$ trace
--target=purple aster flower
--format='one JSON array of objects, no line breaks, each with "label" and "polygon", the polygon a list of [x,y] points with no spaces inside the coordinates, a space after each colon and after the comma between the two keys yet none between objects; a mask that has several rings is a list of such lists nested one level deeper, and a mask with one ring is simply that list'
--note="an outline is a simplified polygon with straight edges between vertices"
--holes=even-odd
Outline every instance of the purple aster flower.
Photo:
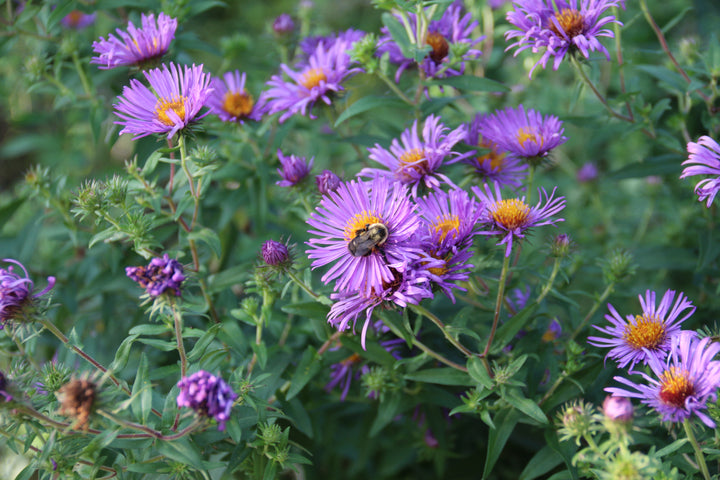
[{"label": "purple aster flower", "polygon": [[558,320],[554,318],[549,325],[547,329],[540,339],[544,342],[551,342],[557,339],[561,335],[562,331],[562,327]]},{"label": "purple aster flower", "polygon": [[318,190],[322,195],[326,195],[330,192],[334,191],[338,188],[342,181],[335,173],[329,170],[323,170],[320,174],[315,177],[316,182]]},{"label": "purple aster flower", "polygon": [[[416,119],[411,128],[407,129],[401,134],[400,139],[393,139],[389,151],[378,144],[368,149],[370,153],[369,158],[381,164],[389,169],[364,168],[359,172],[358,176],[371,177],[385,177],[403,184],[411,186],[412,195],[417,197],[417,189],[421,183],[430,189],[438,188],[441,180],[451,186],[456,187],[447,176],[438,172],[442,165],[456,162],[465,157],[458,153],[452,151],[453,147],[465,137],[466,128],[463,124],[454,130],[448,132],[449,128],[440,122],[440,117],[431,115],[425,120],[422,132],[422,141],[418,134],[418,124]],[[447,160],[446,157],[455,157]]]},{"label": "purple aster flower", "polygon": [[3,372],[1,370],[0,373],[0,398],[4,398],[4,402],[8,402],[12,400],[13,397],[7,392],[8,382]]},{"label": "purple aster flower", "polygon": [[[43,295],[55,286],[55,277],[51,276],[47,278],[48,283],[47,287],[40,292],[33,295],[34,284],[30,278],[26,269],[20,262],[7,258],[1,261],[13,264],[6,269],[0,267],[0,331],[4,328],[5,324],[14,319],[17,320],[25,317],[32,306],[32,299]],[[19,267],[22,272],[22,276],[14,271],[15,266]]]},{"label": "purple aster flower", "polygon": [[245,88],[246,80],[246,73],[240,73],[237,69],[233,72],[226,72],[222,79],[218,78],[213,78],[211,82],[212,92],[207,99],[206,106],[210,109],[210,113],[217,115],[222,121],[244,123],[244,120],[249,119],[256,121],[260,120],[264,112],[264,105],[260,102],[256,103],[253,97]]},{"label": "purple aster flower", "polygon": [[514,55],[526,49],[530,49],[534,52],[543,52],[542,56],[530,71],[530,77],[539,63],[544,69],[549,59],[554,56],[553,69],[557,70],[560,64],[567,54],[579,52],[587,59],[591,51],[601,51],[610,61],[610,54],[600,42],[599,37],[615,38],[611,29],[602,28],[611,23],[623,24],[611,15],[604,15],[606,10],[612,7],[617,7],[622,4],[621,0],[515,0],[516,9],[507,13],[507,21],[519,29],[508,31],[505,35],[506,40],[518,39],[505,50],[518,47]]},{"label": "purple aster flower", "polygon": [[417,304],[424,298],[429,298],[433,296],[428,283],[427,270],[408,268],[408,263],[404,262],[396,267],[389,268],[392,275],[392,280],[383,282],[378,288],[373,288],[370,292],[348,293],[344,292],[331,294],[331,298],[336,301],[331,308],[327,320],[340,331],[344,331],[350,328],[351,322],[354,331],[359,315],[365,311],[365,320],[361,333],[361,345],[365,350],[368,327],[372,324],[371,320],[374,309],[379,306],[390,308],[398,306],[403,308],[410,304]]},{"label": "purple aster flower", "polygon": [[[503,235],[503,239],[497,245],[506,244],[505,256],[509,256],[511,251],[513,238],[525,238],[525,233],[529,228],[544,225],[552,225],[565,219],[556,219],[550,218],[565,208],[565,197],[554,198],[556,187],[549,196],[544,189],[538,189],[540,200],[536,206],[532,207],[525,202],[525,197],[508,199],[503,199],[500,190],[499,185],[495,183],[494,193],[488,185],[484,184],[484,191],[475,185],[471,188],[481,201],[484,209],[480,220],[490,225],[490,231],[480,232],[485,235],[498,234]],[[546,203],[542,206],[544,196]]]},{"label": "purple aster flower", "polygon": [[331,365],[330,381],[326,384],[324,388],[327,393],[331,391],[339,384],[342,390],[340,400],[344,401],[349,391],[350,386],[353,379],[358,379],[369,370],[368,366],[364,365],[359,368],[355,368],[362,362],[362,357],[355,353],[338,363]]},{"label": "purple aster flower", "polygon": [[312,228],[308,233],[320,237],[310,239],[307,243],[310,247],[307,251],[309,258],[313,259],[312,268],[335,263],[322,278],[324,284],[336,279],[335,290],[352,294],[359,292],[368,297],[372,291],[381,292],[385,285],[395,281],[395,276],[391,268],[409,259],[416,258],[421,252],[412,245],[413,236],[420,222],[404,186],[397,183],[391,183],[381,177],[368,182],[354,181],[343,183],[336,190],[323,197],[320,205],[307,221]]},{"label": "purple aster flower", "polygon": [[238,396],[223,379],[206,371],[201,370],[180,380],[177,385],[180,390],[177,400],[178,407],[185,407],[193,409],[199,414],[216,420],[220,431],[225,430],[225,424],[229,418],[233,402]]},{"label": "purple aster flower", "polygon": [[471,165],[479,176],[488,182],[496,182],[502,186],[506,185],[515,188],[520,187],[528,173],[528,166],[518,158],[501,149],[496,143],[483,137],[480,133],[480,126],[484,119],[483,114],[477,114],[468,127],[468,132],[465,142],[471,146],[476,146],[484,150],[479,155],[466,157],[463,162]]},{"label": "purple aster flower", "polygon": [[321,101],[328,105],[332,104],[332,96],[345,89],[341,83],[362,70],[357,67],[351,67],[351,59],[347,52],[350,48],[350,44],[346,41],[338,40],[327,48],[324,43],[320,43],[308,60],[297,72],[282,63],[280,67],[290,80],[285,80],[282,75],[274,75],[267,84],[270,88],[263,94],[262,99],[266,102],[268,114],[283,112],[279,119],[280,124],[295,114],[308,115],[314,119],[312,109],[316,102]]},{"label": "purple aster flower", "polygon": [[95,13],[90,14],[86,14],[81,11],[77,10],[73,10],[62,19],[61,22],[62,25],[67,28],[78,30],[85,28],[90,25],[95,21],[96,15]]},{"label": "purple aster flower", "polygon": [[663,360],[670,348],[672,338],[681,332],[681,324],[694,313],[695,308],[683,293],[679,294],[675,301],[675,291],[671,290],[666,291],[657,307],[655,291],[646,290],[645,297],[639,296],[642,313],[637,315],[627,315],[625,320],[612,305],[608,304],[610,314],[604,317],[610,322],[610,326],[600,327],[592,326],[610,338],[589,336],[587,342],[594,346],[611,349],[606,356],[615,360],[621,369],[628,365],[631,372],[637,363],[647,364],[651,356]]},{"label": "purple aster flower", "polygon": [[720,350],[720,343],[712,342],[710,336],[699,340],[693,332],[685,331],[673,337],[666,361],[652,354],[647,354],[648,364],[654,374],[654,378],[643,372],[639,373],[647,384],[636,383],[619,375],[613,378],[629,389],[618,387],[609,387],[604,390],[616,396],[637,398],[660,413],[663,421],[681,422],[695,415],[706,425],[711,428],[716,427],[714,422],[704,411],[707,407],[707,401],[716,401],[716,391],[720,383],[720,362],[712,360]]},{"label": "purple aster flower", "polygon": [[608,395],[603,402],[602,408],[604,416],[609,419],[615,421],[627,422],[632,420],[634,409],[631,401],[627,398],[618,396]]},{"label": "purple aster flower", "polygon": [[282,169],[277,169],[278,174],[282,177],[281,181],[276,182],[277,185],[284,187],[289,187],[294,186],[301,182],[310,172],[312,168],[314,160],[314,157],[308,162],[305,157],[297,157],[294,155],[284,156],[279,149],[277,152]]},{"label": "purple aster flower", "polygon": [[344,31],[333,33],[327,35],[309,36],[304,38],[297,44],[300,51],[298,62],[301,65],[305,65],[308,58],[312,56],[321,44],[326,50],[338,42],[345,42],[348,50],[352,49],[355,42],[362,39],[367,34],[363,31],[353,29],[349,29]]},{"label": "purple aster flower", "polygon": [[175,64],[170,63],[170,67],[164,64],[159,68],[143,72],[151,87],[147,87],[135,79],[130,79],[130,86],[125,86],[118,102],[114,105],[115,113],[121,120],[113,123],[125,126],[120,133],[133,133],[135,139],[155,133],[162,134],[167,133],[168,140],[176,133],[207,114],[198,115],[212,89],[209,87],[210,75],[203,72],[203,66],[184,66],[184,70],[180,70]]},{"label": "purple aster flower", "polygon": [[157,257],[152,259],[147,267],[140,266],[136,267],[126,267],[126,275],[147,290],[149,296],[156,297],[164,293],[169,290],[173,292],[175,296],[181,296],[181,289],[182,283],[186,278],[183,273],[183,267],[177,260],[169,258],[168,254],[164,254],[163,258]]},{"label": "purple aster flower", "polygon": [[261,253],[265,263],[270,266],[277,266],[289,261],[290,257],[288,248],[285,244],[272,240],[268,240],[261,246]]},{"label": "purple aster flower", "polygon": [[[464,13],[462,2],[456,1],[450,5],[439,20],[431,20],[427,28],[427,34],[424,40],[424,45],[429,45],[432,49],[419,65],[427,78],[442,78],[463,75],[466,63],[476,59],[483,53],[475,47],[486,37],[482,36],[473,37],[473,32],[478,26],[478,22],[473,20],[471,13]],[[381,36],[378,41],[377,55],[382,56],[387,51],[390,61],[399,65],[395,80],[399,81],[400,74],[410,66],[415,65],[415,60],[405,58],[399,47],[392,38],[387,28],[383,27]],[[463,45],[464,53],[457,63],[451,63],[450,53],[453,45]],[[407,14],[411,32],[417,31],[417,16],[413,14]],[[402,17],[396,14],[396,18],[402,22]]]},{"label": "purple aster flower", "polygon": [[543,118],[541,113],[531,109],[526,111],[522,104],[515,109],[509,108],[498,111],[491,115],[483,116],[478,122],[478,132],[485,139],[496,144],[501,149],[516,157],[532,162],[547,156],[549,152],[567,140],[562,134],[564,130],[562,123],[557,117],[550,115]]},{"label": "purple aster flower", "polygon": [[139,29],[134,26],[132,22],[128,22],[127,33],[117,28],[116,31],[120,38],[116,37],[111,32],[106,40],[100,37],[99,41],[93,42],[93,49],[99,56],[91,58],[91,63],[100,64],[100,69],[108,69],[126,65],[139,65],[160,58],[168,51],[170,42],[174,39],[175,31],[177,27],[177,20],[163,13],[159,13],[156,23],[154,14],[141,14],[141,21],[142,27]]},{"label": "purple aster flower", "polygon": [[598,170],[596,165],[592,162],[587,162],[577,171],[576,178],[578,182],[583,183],[590,182],[596,180],[598,176]]},{"label": "purple aster flower", "polygon": [[715,177],[702,180],[694,188],[700,202],[707,200],[706,205],[709,208],[720,188],[720,146],[711,138],[707,136],[701,136],[697,143],[691,142],[687,144],[687,149],[690,154],[688,160],[684,161],[681,165],[689,165],[682,171],[681,179],[692,176],[699,175],[712,175]]},{"label": "purple aster flower", "polygon": [[274,33],[278,35],[286,35],[293,32],[295,25],[294,21],[290,15],[286,13],[282,13],[273,21],[272,28]]}]

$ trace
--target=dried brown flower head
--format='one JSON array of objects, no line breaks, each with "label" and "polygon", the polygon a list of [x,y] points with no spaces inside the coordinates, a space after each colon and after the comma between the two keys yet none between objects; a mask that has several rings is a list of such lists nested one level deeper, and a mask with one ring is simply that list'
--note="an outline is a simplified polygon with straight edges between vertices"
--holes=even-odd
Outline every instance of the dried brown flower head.
[{"label": "dried brown flower head", "polygon": [[93,404],[96,398],[97,387],[94,383],[86,379],[74,379],[64,385],[58,390],[57,395],[61,405],[58,413],[62,415],[75,418],[75,427],[87,430],[89,418]]}]

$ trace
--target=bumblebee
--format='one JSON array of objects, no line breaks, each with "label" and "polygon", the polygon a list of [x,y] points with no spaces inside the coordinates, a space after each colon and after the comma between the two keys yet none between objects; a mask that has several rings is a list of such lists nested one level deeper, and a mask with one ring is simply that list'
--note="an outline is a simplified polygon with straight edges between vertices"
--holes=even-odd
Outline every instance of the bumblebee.
[{"label": "bumblebee", "polygon": [[363,228],[356,230],[354,238],[349,241],[348,245],[348,249],[351,254],[356,257],[362,257],[370,255],[376,248],[382,246],[386,241],[389,235],[389,231],[385,225],[381,223],[374,223],[372,224],[366,224]]}]

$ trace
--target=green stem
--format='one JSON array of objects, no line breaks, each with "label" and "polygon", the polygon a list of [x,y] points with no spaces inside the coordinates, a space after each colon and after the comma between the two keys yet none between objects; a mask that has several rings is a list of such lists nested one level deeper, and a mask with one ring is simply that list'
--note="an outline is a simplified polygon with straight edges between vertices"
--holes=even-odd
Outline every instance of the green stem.
[{"label": "green stem", "polygon": [[194,178],[189,169],[188,162],[188,158],[186,150],[185,138],[182,134],[178,136],[178,144],[181,156],[181,166],[188,180],[190,191],[195,203],[193,217],[190,228],[194,227],[199,207],[199,191],[195,189]]},{"label": "green stem", "polygon": [[693,447],[695,454],[696,459],[700,470],[705,480],[712,480],[701,448],[693,432],[691,423],[689,418],[682,422],[688,439]]},{"label": "green stem", "polygon": [[[621,29],[619,23],[613,23],[614,34],[616,46],[616,56],[618,64],[618,73],[621,91],[623,94],[627,94],[626,89],[623,65],[623,58],[621,36]],[[629,117],[634,120],[634,117],[630,103],[627,99],[625,103],[627,111]],[[619,7],[613,7],[614,17],[619,18]]]},{"label": "green stem", "polygon": [[182,326],[183,322],[182,315],[178,308],[174,299],[173,299],[171,304],[173,313],[174,327],[176,338],[178,352],[180,357],[181,367],[181,376],[182,378],[186,377],[187,367],[187,361],[182,334]]},{"label": "green stem", "polygon": [[397,96],[410,105],[415,106],[414,102],[402,92],[397,85],[384,74],[378,70],[377,73],[378,76]]},{"label": "green stem", "polygon": [[321,303],[325,305],[331,305],[334,303],[328,297],[319,295],[317,294],[299,278],[297,276],[293,271],[288,270],[287,273],[290,278],[303,290],[310,296],[314,299]]},{"label": "green stem", "polygon": [[[413,346],[417,346],[421,350],[433,358],[446,365],[456,369],[467,373],[468,372],[467,368],[452,361],[448,359],[426,346],[416,338],[413,338],[412,343]],[[391,322],[384,322],[398,338],[404,338],[403,336]]]},{"label": "green stem", "polygon": [[601,103],[612,116],[619,119],[630,123],[634,122],[632,118],[623,115],[615,111],[608,103],[604,96],[601,94],[582,68],[579,62],[575,56],[570,55],[571,63],[583,81],[592,91]]},{"label": "green stem", "polygon": [[570,340],[574,340],[575,338],[583,329],[599,307],[607,298],[612,292],[614,288],[615,283],[610,283],[605,290],[601,295],[595,302],[586,316],[570,337]]},{"label": "green stem", "polygon": [[526,196],[525,203],[532,208],[531,203],[531,196],[535,170],[536,168],[534,164],[530,163],[529,166],[529,170],[527,180]]},{"label": "green stem", "polygon": [[556,257],[554,262],[553,269],[549,278],[546,284],[541,292],[537,298],[535,302],[539,304],[549,292],[551,290],[559,270],[561,262],[561,257]]},{"label": "green stem", "polygon": [[448,332],[444,324],[436,315],[419,305],[409,304],[410,309],[423,316],[431,320],[442,332],[447,340],[457,349],[470,358],[475,355],[468,349],[464,346]]},{"label": "green stem", "polygon": [[[504,297],[505,286],[509,270],[510,257],[505,255],[500,276],[496,301],[493,323],[489,337],[483,353],[483,358],[487,358],[492,344],[499,320]],[[486,363],[486,368],[489,368],[489,364]],[[488,372],[492,377],[492,372],[488,371]]]},{"label": "green stem", "polygon": [[83,66],[80,62],[77,52],[73,52],[72,56],[73,62],[75,66],[82,85],[85,92],[94,104],[97,102],[96,96],[92,90],[90,83],[84,70]]}]

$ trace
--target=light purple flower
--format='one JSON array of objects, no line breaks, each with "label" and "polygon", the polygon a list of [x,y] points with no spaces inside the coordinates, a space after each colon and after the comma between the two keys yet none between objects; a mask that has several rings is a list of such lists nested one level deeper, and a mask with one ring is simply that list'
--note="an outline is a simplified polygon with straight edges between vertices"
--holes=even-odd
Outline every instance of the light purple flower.
[{"label": "light purple flower", "polygon": [[[549,196],[544,189],[538,189],[540,199],[536,206],[532,207],[525,202],[525,197],[507,199],[503,199],[500,190],[499,185],[495,182],[493,191],[486,183],[483,190],[476,186],[472,186],[472,191],[479,197],[484,209],[480,221],[485,222],[491,230],[480,232],[485,235],[499,234],[504,236],[498,245],[506,244],[505,256],[509,256],[512,248],[513,238],[524,238],[527,230],[533,227],[545,225],[552,225],[565,219],[550,218],[565,208],[565,197],[554,198],[556,187]],[[545,197],[545,203],[543,206],[543,197]]]},{"label": "light purple flower", "polygon": [[61,22],[62,25],[67,28],[78,30],[85,28],[90,25],[94,22],[96,17],[96,13],[86,14],[79,10],[73,10],[62,19]]},{"label": "light purple flower", "polygon": [[631,401],[627,397],[623,397],[608,395],[603,402],[602,409],[604,416],[609,419],[615,421],[627,422],[632,420],[634,409]]},{"label": "light purple flower", "polygon": [[562,332],[562,327],[558,320],[554,318],[549,325],[547,329],[543,334],[541,338],[542,342],[551,342],[558,339]]},{"label": "light purple flower", "polygon": [[168,140],[176,133],[208,114],[198,115],[212,89],[209,87],[210,75],[203,72],[203,65],[186,67],[182,70],[170,62],[170,67],[164,64],[159,68],[143,72],[151,88],[147,87],[135,79],[130,79],[130,86],[124,87],[122,96],[118,97],[118,102],[114,105],[115,113],[121,120],[113,123],[125,126],[120,133],[133,133],[135,139],[155,133],[162,134],[167,133]]},{"label": "light purple flower", "polygon": [[323,389],[327,392],[332,391],[336,386],[340,385],[341,389],[341,401],[345,400],[353,379],[358,379],[365,373],[369,371],[369,367],[366,365],[356,368],[363,360],[361,356],[355,353],[338,363],[331,365],[330,380]]},{"label": "light purple flower", "polygon": [[508,108],[497,111],[493,114],[484,116],[478,121],[478,132],[485,140],[496,143],[499,148],[518,158],[533,162],[547,156],[549,152],[567,140],[563,135],[564,130],[562,123],[557,117],[550,115],[543,117],[541,113],[531,109],[525,110],[522,104],[515,108]]},{"label": "light purple flower", "polygon": [[707,409],[707,402],[717,400],[716,391],[720,383],[720,362],[713,360],[720,350],[720,343],[712,342],[710,336],[699,340],[693,332],[685,331],[672,338],[670,349],[666,361],[648,353],[648,364],[654,376],[639,372],[645,383],[638,383],[620,376],[613,377],[625,387],[609,387],[604,390],[616,396],[638,398],[661,414],[663,421],[682,422],[695,415],[706,425],[711,428],[715,428],[715,422],[703,411]]},{"label": "light purple flower", "polygon": [[275,75],[266,83],[270,87],[260,98],[266,102],[268,114],[272,114],[282,112],[278,122],[282,123],[295,114],[308,115],[314,119],[312,108],[319,100],[328,105],[332,103],[333,96],[344,90],[342,83],[348,78],[361,71],[359,67],[352,67],[350,57],[347,51],[351,48],[349,42],[338,40],[328,47],[324,43],[320,43],[306,63],[297,70],[292,69],[283,63],[279,68],[289,77],[288,81],[281,75]]},{"label": "light purple flower", "polygon": [[369,158],[385,166],[388,170],[373,168],[364,168],[357,175],[367,177],[384,177],[411,186],[412,195],[417,196],[418,186],[423,185],[429,189],[439,188],[441,180],[451,186],[456,187],[448,177],[438,171],[443,165],[457,162],[466,156],[452,150],[457,143],[464,139],[466,132],[466,126],[462,125],[452,131],[441,122],[439,117],[431,115],[425,120],[422,131],[422,140],[418,134],[418,123],[416,119],[411,128],[407,129],[401,134],[400,139],[393,139],[389,151],[378,144],[368,149],[370,153]]},{"label": "light purple flower", "polygon": [[534,53],[542,52],[542,56],[530,71],[530,77],[538,64],[545,68],[548,61],[554,56],[553,69],[557,70],[565,56],[579,52],[587,59],[591,51],[600,51],[610,60],[610,52],[599,42],[599,37],[615,38],[612,29],[603,28],[611,23],[623,24],[612,15],[604,15],[607,9],[625,4],[620,0],[515,0],[515,9],[507,13],[507,21],[519,29],[505,32],[505,40],[516,39],[506,50],[517,47],[514,56],[526,49],[531,49]]},{"label": "light purple flower", "polygon": [[[333,263],[333,267],[321,278],[324,284],[336,280],[335,290],[351,294],[360,293],[368,297],[373,291],[380,292],[396,279],[391,268],[409,259],[418,257],[420,252],[411,242],[420,222],[404,186],[379,178],[368,182],[352,181],[340,184],[337,190],[323,197],[320,205],[307,221],[311,228],[308,233],[317,237],[309,240],[307,254],[313,261],[313,268]],[[385,226],[386,235],[381,235],[380,226]],[[378,225],[371,233],[369,227]]]},{"label": "light purple flower", "polygon": [[207,99],[206,106],[210,109],[210,113],[217,115],[222,121],[229,122],[237,122],[241,124],[247,119],[257,121],[261,119],[264,112],[264,105],[260,102],[255,102],[254,97],[245,89],[246,79],[246,73],[236,70],[233,72],[226,72],[222,79],[218,78],[213,78],[211,82],[212,92]]},{"label": "light purple flower", "polygon": [[201,370],[180,380],[177,385],[180,390],[177,400],[178,407],[185,407],[193,409],[199,414],[216,420],[220,431],[225,430],[225,424],[229,418],[233,403],[238,396],[223,379],[206,371]]},{"label": "light purple flower", "polygon": [[185,279],[182,266],[177,260],[169,258],[168,253],[161,257],[156,257],[152,259],[147,267],[140,266],[136,267],[126,267],[126,275],[145,289],[150,296],[155,297],[159,296],[167,291],[171,291],[176,296],[181,296],[181,289],[182,283]]},{"label": "light purple flower", "polygon": [[283,187],[290,187],[296,185],[304,179],[311,171],[314,161],[314,157],[308,162],[305,157],[297,157],[294,155],[286,156],[282,154],[281,150],[278,150],[277,153],[282,169],[277,169],[278,174],[281,176],[282,180],[275,183]]},{"label": "light purple flower", "polygon": [[701,136],[697,143],[691,142],[687,144],[687,150],[690,154],[688,159],[681,164],[690,166],[685,167],[680,177],[682,179],[692,176],[699,175],[711,175],[714,177],[701,180],[695,187],[695,192],[698,196],[699,201],[706,201],[706,207],[710,207],[715,197],[720,189],[720,147],[717,142],[708,136]]},{"label": "light purple flower", "polygon": [[[47,287],[40,292],[33,295],[34,284],[30,278],[26,269],[20,262],[7,258],[1,261],[13,264],[6,269],[0,267],[0,331],[4,328],[5,324],[14,319],[18,319],[25,316],[27,308],[32,307],[32,299],[43,295],[55,286],[55,277],[51,276],[47,278],[48,283]],[[22,270],[23,277],[14,271],[16,265]]]},{"label": "light purple flower", "polygon": [[329,170],[323,170],[320,174],[315,177],[316,182],[318,190],[322,195],[326,195],[330,192],[335,191],[341,183],[343,181],[335,173]]},{"label": "light purple flower", "polygon": [[159,13],[156,23],[154,14],[141,14],[141,28],[136,28],[132,22],[128,23],[127,32],[116,29],[119,38],[110,33],[106,41],[101,36],[99,41],[93,42],[93,50],[99,55],[91,59],[91,63],[100,64],[100,69],[108,69],[126,65],[139,65],[161,57],[168,51],[170,43],[173,39],[177,26],[177,20],[163,13]]},{"label": "light purple flower", "polygon": [[480,133],[480,126],[485,120],[486,116],[482,114],[477,114],[469,125],[466,141],[468,145],[490,151],[480,153],[476,156],[469,156],[462,161],[472,166],[477,174],[487,182],[497,182],[500,186],[520,187],[528,174],[529,166],[514,155],[509,155],[506,151],[501,149],[495,142],[483,137]]},{"label": "light purple flower", "polygon": [[605,319],[609,321],[610,325],[604,327],[592,326],[610,338],[589,336],[587,342],[594,346],[611,349],[606,356],[615,360],[620,368],[628,366],[631,372],[637,363],[648,364],[650,357],[656,357],[663,361],[670,347],[672,339],[681,332],[681,324],[694,313],[695,308],[683,293],[679,293],[676,300],[674,290],[667,290],[661,299],[660,304],[656,306],[656,292],[647,289],[645,297],[639,296],[642,313],[635,315],[630,314],[623,318],[612,305],[608,304],[609,314],[605,314]]},{"label": "light purple flower", "polygon": [[298,44],[299,53],[298,57],[298,65],[307,65],[308,58],[312,56],[320,45],[327,49],[331,48],[336,42],[344,42],[347,46],[348,50],[352,49],[355,42],[362,39],[367,34],[363,31],[352,29],[339,32],[334,32],[327,35],[309,36],[300,40]]}]

